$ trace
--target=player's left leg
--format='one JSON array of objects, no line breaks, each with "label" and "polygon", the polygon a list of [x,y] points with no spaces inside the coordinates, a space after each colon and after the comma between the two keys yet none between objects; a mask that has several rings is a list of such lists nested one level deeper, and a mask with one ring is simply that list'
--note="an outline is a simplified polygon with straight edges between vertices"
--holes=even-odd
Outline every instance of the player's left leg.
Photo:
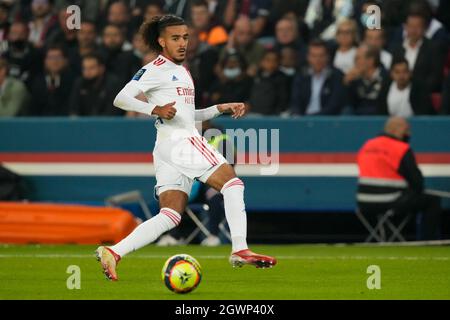
[{"label": "player's left leg", "polygon": [[247,220],[244,199],[244,184],[236,175],[231,165],[227,163],[224,163],[218,168],[207,178],[206,183],[223,194],[226,218],[229,226],[232,240],[232,253],[230,257],[230,263],[234,266],[241,266],[245,264],[255,265],[256,267],[263,268],[274,266],[277,262],[275,258],[268,256],[256,254],[248,249],[246,238],[247,236]]},{"label": "player's left leg", "polygon": [[117,274],[116,270],[117,264],[124,255],[137,250],[153,242],[162,234],[176,227],[181,222],[181,215],[184,211],[192,185],[192,179],[185,176],[169,164],[160,158],[159,154],[154,152],[154,156],[155,170],[157,183],[155,187],[155,195],[159,197],[160,211],[159,213],[138,226],[125,238],[113,246],[109,247],[100,246],[97,250],[97,255],[98,259],[101,263],[104,273],[109,280],[117,280]]}]

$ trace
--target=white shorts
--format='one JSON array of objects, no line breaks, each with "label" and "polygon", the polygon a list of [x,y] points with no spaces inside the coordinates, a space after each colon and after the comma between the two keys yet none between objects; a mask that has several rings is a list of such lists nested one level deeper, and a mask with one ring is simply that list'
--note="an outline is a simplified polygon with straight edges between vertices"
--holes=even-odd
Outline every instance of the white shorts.
[{"label": "white shorts", "polygon": [[153,157],[156,177],[155,196],[157,197],[163,192],[169,190],[179,190],[184,192],[189,196],[194,179],[198,179],[202,182],[206,182],[207,180],[222,164],[227,163],[226,159],[215,149],[209,145],[204,137],[198,136],[185,138],[175,141],[168,139],[157,143],[153,152]]}]

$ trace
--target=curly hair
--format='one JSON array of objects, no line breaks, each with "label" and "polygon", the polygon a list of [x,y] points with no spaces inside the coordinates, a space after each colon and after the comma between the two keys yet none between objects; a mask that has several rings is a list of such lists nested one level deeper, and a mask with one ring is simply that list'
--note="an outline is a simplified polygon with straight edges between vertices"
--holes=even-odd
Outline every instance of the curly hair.
[{"label": "curly hair", "polygon": [[167,27],[171,26],[175,26],[186,25],[186,22],[180,17],[173,15],[165,15],[163,16],[154,17],[151,22],[144,22],[140,28],[140,32],[143,37],[145,43],[149,48],[158,53],[162,52],[162,48],[158,41],[162,31]]}]

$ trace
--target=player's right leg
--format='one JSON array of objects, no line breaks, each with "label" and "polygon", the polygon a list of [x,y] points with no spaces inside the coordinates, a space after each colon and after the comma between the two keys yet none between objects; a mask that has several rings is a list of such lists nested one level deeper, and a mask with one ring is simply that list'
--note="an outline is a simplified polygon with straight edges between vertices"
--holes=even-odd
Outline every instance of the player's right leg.
[{"label": "player's right leg", "polygon": [[177,190],[167,190],[159,195],[160,205],[161,209],[159,213],[150,219],[144,222],[137,227],[125,238],[115,245],[110,247],[106,247],[102,246],[98,248],[96,252],[98,260],[100,261],[105,275],[108,279],[114,281],[118,280],[116,269],[118,263],[122,257],[129,253],[137,250],[155,241],[161,235],[177,226],[181,220],[181,213],[184,212],[188,197],[185,192]]}]

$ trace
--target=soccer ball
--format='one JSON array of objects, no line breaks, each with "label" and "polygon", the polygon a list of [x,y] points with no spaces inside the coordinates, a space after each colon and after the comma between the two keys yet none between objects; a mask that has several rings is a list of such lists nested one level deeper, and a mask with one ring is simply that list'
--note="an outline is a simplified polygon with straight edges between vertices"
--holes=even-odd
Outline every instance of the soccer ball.
[{"label": "soccer ball", "polygon": [[200,264],[192,256],[185,254],[178,254],[169,258],[165,263],[162,270],[162,280],[169,290],[178,293],[188,293],[195,289],[200,283],[202,276]]}]

